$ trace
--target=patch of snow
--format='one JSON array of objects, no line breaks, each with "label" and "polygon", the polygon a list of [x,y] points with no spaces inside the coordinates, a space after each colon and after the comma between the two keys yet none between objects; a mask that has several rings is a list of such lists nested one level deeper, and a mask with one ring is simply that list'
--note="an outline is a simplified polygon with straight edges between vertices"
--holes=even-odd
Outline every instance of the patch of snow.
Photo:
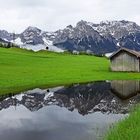
[{"label": "patch of snow", "polygon": [[105,56],[109,58],[113,53],[114,52],[110,53],[106,53]]},{"label": "patch of snow", "polygon": [[35,93],[44,94],[46,93],[46,90],[38,88],[24,92],[22,93],[27,94],[31,94]]},{"label": "patch of snow", "polygon": [[15,39],[14,43],[18,45],[22,45],[24,43],[20,40],[22,39],[18,37],[19,38]]},{"label": "patch of snow", "polygon": [[2,38],[3,40],[8,42],[9,41],[5,38]]},{"label": "patch of snow", "polygon": [[140,44],[139,42],[138,42],[137,43],[139,46]]},{"label": "patch of snow", "polygon": [[113,32],[110,34],[113,36],[116,34]]},{"label": "patch of snow", "polygon": [[20,101],[21,101],[24,95],[25,94],[21,94],[13,96]]},{"label": "patch of snow", "polygon": [[17,42],[16,45],[17,43],[20,47],[21,48],[29,50],[32,50],[36,52],[42,50],[46,50],[46,48],[47,46],[49,51],[58,52],[63,52],[65,51],[61,49],[53,45],[52,46],[52,41],[47,41],[45,42],[44,40],[45,44],[32,45],[30,44],[24,44],[22,43],[21,45],[19,41],[19,45]]},{"label": "patch of snow", "polygon": [[56,34],[52,32],[51,32],[46,32],[47,37],[48,36],[52,36]]},{"label": "patch of snow", "polygon": [[52,92],[55,92],[59,90],[64,88],[64,86],[60,86],[58,87],[57,87],[49,89],[51,93]]},{"label": "patch of snow", "polygon": [[45,101],[46,99],[54,96],[54,93],[52,92],[50,92],[46,94],[44,98]]},{"label": "patch of snow", "polygon": [[47,40],[44,36],[43,40],[45,44],[49,46],[49,45],[53,45],[53,42],[49,40]]},{"label": "patch of snow", "polygon": [[20,49],[21,48],[29,50],[32,50],[36,52],[42,50],[46,50],[46,45],[42,44],[34,45],[26,44],[22,44],[24,45],[20,45]]},{"label": "patch of snow", "polygon": [[64,50],[57,47],[53,45],[53,41],[48,40],[45,38],[43,38],[44,44],[45,42],[46,48],[47,46],[49,51],[60,52],[64,52]]},{"label": "patch of snow", "polygon": [[58,91],[59,90],[64,88],[64,86],[59,86],[61,87],[57,87],[49,89],[48,88],[49,92],[47,93],[46,93],[44,98],[46,101],[46,99],[54,96],[54,92]]},{"label": "patch of snow", "polygon": [[53,45],[51,46],[49,46],[49,51],[59,52],[63,52],[65,51]]},{"label": "patch of snow", "polygon": [[118,41],[117,46],[120,47],[120,43]]},{"label": "patch of snow", "polygon": [[75,50],[71,53],[76,54],[77,54],[78,56],[79,52]]}]

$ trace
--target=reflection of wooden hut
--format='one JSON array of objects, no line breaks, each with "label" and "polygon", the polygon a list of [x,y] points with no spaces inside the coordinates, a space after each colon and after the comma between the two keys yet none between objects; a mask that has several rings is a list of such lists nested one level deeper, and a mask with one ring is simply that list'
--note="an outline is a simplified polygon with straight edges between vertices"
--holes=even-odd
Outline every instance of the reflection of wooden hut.
[{"label": "reflection of wooden hut", "polygon": [[118,95],[119,97],[124,98],[129,98],[136,95],[140,90],[140,81],[123,80],[118,80],[114,81],[111,81],[111,88],[112,92]]},{"label": "reflection of wooden hut", "polygon": [[140,72],[140,53],[135,51],[124,48],[122,48],[116,52],[111,56],[110,55],[111,66],[111,70],[114,71],[125,71],[136,72]]}]

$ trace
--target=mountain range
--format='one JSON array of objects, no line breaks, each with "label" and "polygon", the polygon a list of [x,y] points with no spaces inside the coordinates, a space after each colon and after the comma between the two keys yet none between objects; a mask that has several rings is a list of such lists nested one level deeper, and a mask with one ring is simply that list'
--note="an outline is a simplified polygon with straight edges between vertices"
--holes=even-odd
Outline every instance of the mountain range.
[{"label": "mountain range", "polygon": [[134,22],[122,20],[123,21],[103,21],[98,24],[96,24],[82,20],[75,25],[77,26],[68,25],[66,28],[52,32],[43,31],[40,29],[36,27],[29,27],[21,33],[20,34],[10,33],[4,30],[0,30],[0,42],[5,43],[10,42],[14,43],[22,48],[30,49],[36,51],[42,50],[47,50],[59,52],[69,51],[72,52],[83,52],[90,53],[98,55],[102,55],[107,53],[111,53],[117,50],[121,47],[123,47],[134,50],[139,51],[140,51],[140,26],[138,25]]}]

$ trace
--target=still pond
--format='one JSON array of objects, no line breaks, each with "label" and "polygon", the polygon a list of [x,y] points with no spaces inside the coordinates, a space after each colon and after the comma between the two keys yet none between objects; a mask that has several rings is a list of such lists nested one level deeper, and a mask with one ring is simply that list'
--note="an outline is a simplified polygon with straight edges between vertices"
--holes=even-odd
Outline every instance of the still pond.
[{"label": "still pond", "polygon": [[21,94],[13,95],[12,94],[0,97],[0,140],[102,140],[104,135],[107,131],[112,125],[114,123],[128,116],[130,111],[132,107],[140,102],[140,81],[122,81],[106,81],[96,82],[85,84],[77,84],[64,87],[58,87],[44,90],[36,89],[20,93]]}]

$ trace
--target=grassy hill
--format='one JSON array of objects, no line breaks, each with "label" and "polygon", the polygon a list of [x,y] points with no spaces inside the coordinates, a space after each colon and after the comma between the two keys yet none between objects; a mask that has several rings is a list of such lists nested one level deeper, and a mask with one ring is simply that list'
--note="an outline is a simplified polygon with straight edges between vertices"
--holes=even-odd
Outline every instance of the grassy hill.
[{"label": "grassy hill", "polygon": [[4,48],[0,48],[0,94],[16,92],[29,89],[38,87],[42,88],[46,88],[51,86],[55,86],[73,83],[86,82],[91,81],[102,80],[125,79],[140,79],[140,74],[138,73],[130,73],[110,72],[109,69],[109,60],[105,58],[85,55],[81,55],[61,54],[42,51],[36,53],[31,51],[29,51],[16,48],[12,48],[8,49]]}]

